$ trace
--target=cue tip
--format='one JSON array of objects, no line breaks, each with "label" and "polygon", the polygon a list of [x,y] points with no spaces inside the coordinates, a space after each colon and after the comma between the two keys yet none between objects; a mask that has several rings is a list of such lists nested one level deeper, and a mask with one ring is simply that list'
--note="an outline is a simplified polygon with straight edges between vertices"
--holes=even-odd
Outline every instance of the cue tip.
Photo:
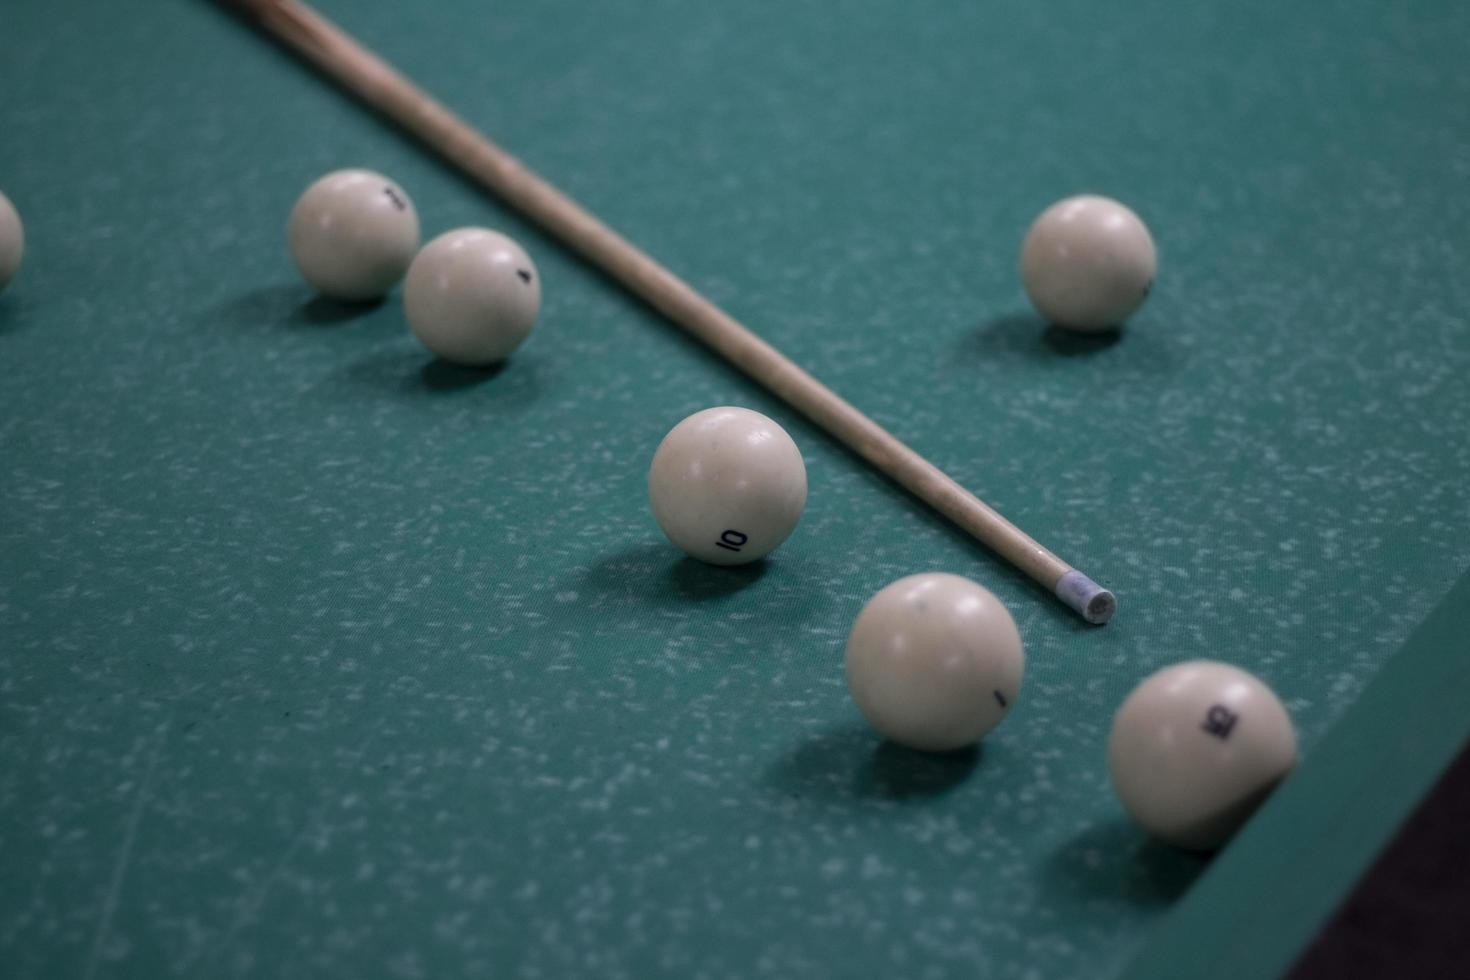
[{"label": "cue tip", "polygon": [[1104,588],[1080,571],[1072,568],[1059,579],[1054,590],[1056,596],[1091,624],[1102,625],[1109,621],[1116,609],[1116,599],[1112,592]]}]

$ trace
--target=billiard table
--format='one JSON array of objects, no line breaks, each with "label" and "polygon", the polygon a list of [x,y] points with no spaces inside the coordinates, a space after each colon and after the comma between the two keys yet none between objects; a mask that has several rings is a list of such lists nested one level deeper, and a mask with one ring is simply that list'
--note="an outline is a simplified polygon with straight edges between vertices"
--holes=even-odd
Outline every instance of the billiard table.
[{"label": "billiard table", "polygon": [[[27,256],[0,302],[0,966],[5,977],[853,976],[1051,978],[1275,977],[1288,968],[1470,735],[1470,7],[1463,3],[1057,2],[738,4],[321,0],[318,9],[1034,536],[1117,593],[1115,618],[1094,628],[668,322],[228,10],[207,0],[11,2],[0,17],[0,185],[26,220]],[[535,258],[545,293],[535,333],[502,367],[476,371],[433,359],[406,330],[400,292],[369,306],[317,298],[293,270],[283,233],[292,202],[321,173],[350,165],[388,173],[414,198],[427,237],[468,224],[506,231]],[[1105,748],[1113,712],[1143,676],[1195,657],[1233,662],[1272,685],[1296,722],[1302,762],[1240,834],[1213,858],[1159,845],[1128,821],[1110,787]],[[858,609],[887,582],[922,570],[961,573],[1000,596],[1023,634],[1028,672],[1011,714],[974,752],[925,756],[885,742],[863,723],[843,679],[843,643]],[[648,508],[646,470],[662,435],[694,410],[739,405],[779,419],[803,451],[808,504],[793,537],[759,564],[717,569],[685,557],[662,538]],[[1016,268],[1025,228],[1051,201],[1082,191],[1118,197],[1149,223],[1160,254],[1154,293],[1121,331],[1086,337],[1050,327],[1029,308]]]}]

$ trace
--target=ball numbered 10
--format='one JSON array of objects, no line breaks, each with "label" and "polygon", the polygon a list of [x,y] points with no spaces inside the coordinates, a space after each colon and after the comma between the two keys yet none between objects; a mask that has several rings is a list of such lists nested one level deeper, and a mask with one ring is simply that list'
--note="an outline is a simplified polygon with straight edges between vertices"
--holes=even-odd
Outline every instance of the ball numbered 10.
[{"label": "ball numbered 10", "polygon": [[716,565],[744,564],[765,557],[792,533],[805,507],[807,484],[804,462],[796,444],[780,425],[760,413],[737,407],[715,407],[690,415],[671,430],[657,447],[649,473],[649,494],[654,517],[669,540],[694,558]]}]

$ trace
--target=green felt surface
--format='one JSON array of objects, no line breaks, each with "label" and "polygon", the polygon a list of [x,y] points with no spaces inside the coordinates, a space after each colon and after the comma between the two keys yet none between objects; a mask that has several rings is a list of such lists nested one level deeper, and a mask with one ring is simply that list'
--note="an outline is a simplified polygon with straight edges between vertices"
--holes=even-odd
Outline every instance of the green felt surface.
[{"label": "green felt surface", "polygon": [[[9,2],[0,17],[0,185],[27,220],[28,256],[0,305],[0,966],[6,977],[656,975],[1104,977],[1202,927],[1176,901],[1201,876],[1245,904],[1270,890],[1280,867],[1248,836],[1210,865],[1151,843],[1126,823],[1108,787],[1103,745],[1112,711],[1142,675],[1189,656],[1229,658],[1271,682],[1298,721],[1306,762],[1468,565],[1470,500],[1470,9],[1461,3],[1172,3],[794,4],[323,2],[324,11],[1051,547],[1118,593],[1114,623],[1091,629],[624,294],[210,3]],[[284,254],[284,219],[298,191],[325,170],[352,164],[389,172],[413,195],[427,233],[486,223],[519,237],[540,267],[546,295],[537,332],[501,372],[467,373],[432,361],[405,331],[399,300],[351,311],[313,300]],[[1011,606],[1028,646],[1028,676],[1013,714],[972,758],[923,758],[879,743],[846,697],[841,643],[863,600],[895,577],[934,568],[973,576]],[[761,566],[731,572],[680,559],[652,524],[643,481],[657,439],[689,411],[746,404],[786,423],[810,469],[809,509],[793,538]],[[1156,291],[1121,338],[1093,343],[1047,331],[1028,310],[1014,268],[1026,223],[1052,199],[1085,189],[1123,198],[1151,224],[1162,255]],[[1321,778],[1322,793],[1272,822],[1281,847],[1346,806],[1346,782]],[[1398,697],[1403,711],[1447,711],[1465,692],[1446,684]],[[1371,834],[1332,857],[1334,891],[1366,860]],[[1407,761],[1402,792],[1433,778],[1429,755]]]}]

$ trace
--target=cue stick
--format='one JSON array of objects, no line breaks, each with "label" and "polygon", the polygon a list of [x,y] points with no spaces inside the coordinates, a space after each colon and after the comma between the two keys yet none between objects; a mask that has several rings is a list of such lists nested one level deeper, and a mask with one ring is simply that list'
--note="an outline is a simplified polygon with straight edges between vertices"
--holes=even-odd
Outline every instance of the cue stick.
[{"label": "cue stick", "polygon": [[725,359],[1056,596],[1090,623],[1105,624],[1117,606],[1113,594],[1062,560],[646,254],[484,136],[317,12],[298,0],[225,0],[360,100],[408,132]]}]

